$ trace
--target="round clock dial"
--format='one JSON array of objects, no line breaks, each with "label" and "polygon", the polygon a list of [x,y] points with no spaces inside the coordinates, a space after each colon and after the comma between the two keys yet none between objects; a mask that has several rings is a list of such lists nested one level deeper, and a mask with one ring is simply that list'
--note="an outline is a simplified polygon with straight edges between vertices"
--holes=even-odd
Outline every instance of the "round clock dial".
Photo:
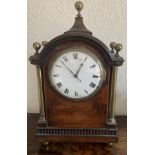
[{"label": "round clock dial", "polygon": [[55,58],[53,62],[50,64],[49,71],[49,79],[51,84],[55,89],[58,92],[62,95],[71,99],[78,100],[84,99],[94,95],[99,89],[102,85],[102,84],[106,77],[106,71],[98,57],[95,55],[90,51],[86,49],[71,49],[69,50],[60,52]]}]

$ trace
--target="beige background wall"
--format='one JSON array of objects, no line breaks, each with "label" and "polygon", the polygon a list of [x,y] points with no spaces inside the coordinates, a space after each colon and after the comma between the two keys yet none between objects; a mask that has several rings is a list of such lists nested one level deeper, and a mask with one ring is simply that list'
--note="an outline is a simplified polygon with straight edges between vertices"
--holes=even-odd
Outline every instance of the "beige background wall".
[{"label": "beige background wall", "polygon": [[[114,41],[122,43],[124,48],[121,53],[125,60],[125,62],[123,66],[119,68],[118,75],[116,106],[116,115],[127,115],[127,92],[126,85],[127,87],[126,81],[127,77],[126,70],[127,72],[126,64],[127,66],[126,41],[126,0],[82,0],[84,4],[84,10],[81,12],[84,18],[84,22],[87,28],[92,31],[94,36],[98,38],[102,41],[107,45],[112,41]],[[77,0],[28,0],[28,53],[28,57],[35,53],[32,47],[32,43],[36,41],[40,42],[44,40],[48,41],[57,36],[61,34],[67,30],[73,25],[74,19],[77,13],[74,8],[74,4]],[[27,96],[28,100],[28,112],[35,112],[33,113],[39,112],[38,98],[37,93],[37,86],[36,77],[35,66],[30,65],[29,60],[27,69],[28,73],[28,92]]]}]

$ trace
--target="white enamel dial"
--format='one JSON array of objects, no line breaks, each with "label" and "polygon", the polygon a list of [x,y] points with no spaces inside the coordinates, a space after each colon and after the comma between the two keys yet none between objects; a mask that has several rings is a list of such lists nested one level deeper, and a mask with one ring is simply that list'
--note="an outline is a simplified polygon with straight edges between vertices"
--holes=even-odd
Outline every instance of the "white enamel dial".
[{"label": "white enamel dial", "polygon": [[96,56],[91,52],[86,49],[71,49],[69,50],[60,52],[51,64],[49,68],[49,79],[51,84],[55,89],[58,92],[62,95],[71,99],[78,100],[90,97],[98,91],[106,77],[106,73],[105,69],[97,56]]}]

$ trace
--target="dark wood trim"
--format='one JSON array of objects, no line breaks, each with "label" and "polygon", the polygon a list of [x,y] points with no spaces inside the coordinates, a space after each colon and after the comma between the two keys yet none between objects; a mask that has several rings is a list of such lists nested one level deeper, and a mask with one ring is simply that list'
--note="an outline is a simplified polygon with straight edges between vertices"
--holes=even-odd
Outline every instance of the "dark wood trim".
[{"label": "dark wood trim", "polygon": [[68,136],[60,136],[62,137],[58,136],[37,136],[37,140],[40,142],[48,141],[49,142],[67,142],[82,143],[116,143],[118,142],[118,138],[117,136],[111,137],[105,136],[107,137],[81,137],[83,136],[79,137],[75,136],[74,137]]}]

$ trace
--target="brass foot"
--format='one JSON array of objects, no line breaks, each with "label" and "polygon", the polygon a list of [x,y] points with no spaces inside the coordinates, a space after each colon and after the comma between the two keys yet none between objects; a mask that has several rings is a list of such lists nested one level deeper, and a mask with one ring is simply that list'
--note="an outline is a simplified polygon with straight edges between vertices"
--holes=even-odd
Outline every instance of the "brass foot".
[{"label": "brass foot", "polygon": [[113,146],[113,143],[109,143],[109,146]]},{"label": "brass foot", "polygon": [[113,144],[114,143],[106,143],[107,146],[111,146],[112,148]]},{"label": "brass foot", "polygon": [[49,142],[41,142],[41,146],[42,145],[46,146],[49,145]]},{"label": "brass foot", "polygon": [[45,152],[49,152],[50,151],[49,142],[41,142],[41,151]]}]

